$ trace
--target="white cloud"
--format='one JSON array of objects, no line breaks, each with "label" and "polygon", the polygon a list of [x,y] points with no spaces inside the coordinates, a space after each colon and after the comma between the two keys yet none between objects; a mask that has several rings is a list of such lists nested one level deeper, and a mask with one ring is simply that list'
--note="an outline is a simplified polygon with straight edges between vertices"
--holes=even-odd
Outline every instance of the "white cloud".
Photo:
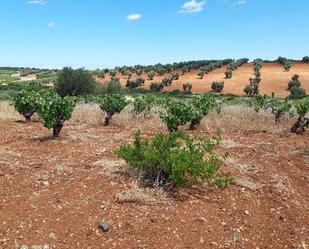
[{"label": "white cloud", "polygon": [[206,1],[201,1],[199,2],[195,0],[191,0],[186,2],[185,2],[182,7],[182,9],[178,12],[181,13],[194,13],[199,12],[203,10],[204,6],[206,3]]},{"label": "white cloud", "polygon": [[243,5],[247,3],[247,1],[245,0],[240,0],[233,3],[235,5]]},{"label": "white cloud", "polygon": [[53,28],[55,25],[55,23],[53,22],[49,22],[48,25],[49,28]]},{"label": "white cloud", "polygon": [[132,21],[138,20],[143,16],[141,14],[135,13],[127,16],[127,20]]},{"label": "white cloud", "polygon": [[28,3],[28,4],[37,5],[41,5],[46,4],[46,1],[42,0],[29,0]]}]

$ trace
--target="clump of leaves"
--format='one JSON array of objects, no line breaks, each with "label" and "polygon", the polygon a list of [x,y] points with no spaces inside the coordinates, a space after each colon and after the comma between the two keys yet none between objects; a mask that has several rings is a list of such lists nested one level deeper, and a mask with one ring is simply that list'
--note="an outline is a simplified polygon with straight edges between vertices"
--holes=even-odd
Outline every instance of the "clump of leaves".
[{"label": "clump of leaves", "polygon": [[59,136],[60,132],[63,128],[64,122],[70,119],[76,103],[76,98],[67,96],[63,98],[56,93],[52,91],[40,91],[40,98],[38,98],[37,102],[39,106],[38,113],[43,122],[44,127],[49,129],[53,129],[53,138],[57,138]]},{"label": "clump of leaves", "polygon": [[224,87],[224,82],[213,82],[211,88],[212,86],[212,89],[213,91],[219,93],[220,91],[221,93]]},{"label": "clump of leaves", "polygon": [[305,91],[301,86],[301,82],[299,80],[299,74],[298,76],[297,74],[293,76],[292,79],[288,84],[288,89],[290,92],[290,98],[294,99],[298,99],[302,98],[306,96],[306,92]]},{"label": "clump of leaves", "polygon": [[162,83],[153,82],[152,84],[151,82],[150,89],[151,90],[155,92],[161,92],[163,90],[164,86],[164,84]]},{"label": "clump of leaves", "polygon": [[197,125],[199,125],[203,118],[208,115],[208,113],[213,109],[217,109],[215,110],[219,113],[221,110],[221,103],[219,103],[215,97],[215,96],[208,94],[195,98],[192,102],[192,108],[193,108],[191,117],[190,122],[190,130],[191,130],[195,129]]},{"label": "clump of leaves", "polygon": [[232,78],[233,72],[232,70],[228,69],[227,71],[226,69],[225,75],[226,79],[228,79]]},{"label": "clump of leaves", "polygon": [[126,161],[131,166],[140,170],[148,186],[160,186],[170,184],[177,187],[188,186],[199,181],[205,181],[217,187],[225,187],[232,183],[233,179],[227,174],[220,173],[220,167],[227,155],[219,156],[215,153],[216,146],[220,143],[221,139],[219,135],[213,139],[201,140],[196,140],[181,132],[176,132],[169,135],[157,134],[151,139],[142,139],[140,131],[135,132],[135,140],[133,145],[123,145],[115,152],[118,156]]},{"label": "clump of leaves", "polygon": [[194,98],[191,102],[187,101],[176,101],[171,99],[167,99],[165,105],[164,103],[165,109],[165,113],[161,113],[160,117],[162,121],[166,124],[168,129],[170,133],[177,131],[179,127],[186,124],[190,122],[190,128],[191,130],[195,129],[197,125],[199,125],[202,119],[208,114],[210,110],[216,108],[219,113],[220,109],[220,104],[216,100],[216,98],[212,95],[206,95]]},{"label": "clump of leaves", "polygon": [[183,86],[183,93],[186,94],[192,94],[192,85],[189,83],[184,83]]},{"label": "clump of leaves", "polygon": [[179,73],[175,72],[173,72],[171,78],[172,76],[172,80],[178,80],[179,78]]},{"label": "clump of leaves", "polygon": [[108,94],[110,95],[105,95],[99,99],[99,103],[101,110],[105,112],[106,114],[104,124],[104,126],[108,126],[110,120],[114,114],[119,113],[126,107],[128,103],[124,96],[123,96],[119,94]]},{"label": "clump of leaves", "polygon": [[184,101],[174,101],[170,100],[165,104],[166,108],[166,113],[161,113],[160,117],[162,121],[166,124],[168,129],[170,133],[177,131],[179,127],[180,126],[184,125],[191,120],[191,118],[193,115],[192,106]]},{"label": "clump of leaves", "polygon": [[298,102],[296,106],[296,111],[298,116],[297,120],[293,126],[292,125],[291,132],[294,133],[299,134],[303,134],[305,130],[305,128],[308,128],[309,126],[309,118],[306,117],[306,114],[309,113],[309,97],[306,97]]},{"label": "clump of leaves", "polygon": [[34,113],[38,111],[38,105],[37,101],[39,97],[39,96],[38,92],[32,91],[22,90],[17,96],[13,98],[14,104],[14,108],[22,115],[23,115],[26,120],[26,121],[30,121],[30,120]]},{"label": "clump of leaves", "polygon": [[168,86],[172,85],[172,81],[173,81],[172,77],[164,77],[166,78],[162,79],[162,83],[164,86]]},{"label": "clump of leaves", "polygon": [[135,98],[133,102],[133,107],[132,112],[134,115],[138,115],[143,113],[145,117],[150,113],[152,107],[156,104],[157,100],[157,99],[155,96],[151,95],[143,95],[143,96]]},{"label": "clump of leaves", "polygon": [[155,75],[155,72],[154,71],[150,71],[149,73],[148,71],[148,78],[149,80],[153,80]]}]

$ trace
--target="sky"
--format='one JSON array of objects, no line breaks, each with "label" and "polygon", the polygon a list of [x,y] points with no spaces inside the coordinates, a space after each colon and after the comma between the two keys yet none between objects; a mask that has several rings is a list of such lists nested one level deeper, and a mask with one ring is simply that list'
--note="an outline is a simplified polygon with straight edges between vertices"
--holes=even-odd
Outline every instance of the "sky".
[{"label": "sky", "polygon": [[0,0],[0,66],[15,66],[49,68],[61,68],[65,66],[71,66],[75,68],[83,67],[91,69],[140,64],[145,65],[160,63],[170,63],[191,60],[234,58],[246,57],[252,59],[258,58],[269,59],[274,59],[280,56],[297,59],[309,54],[309,0]]}]

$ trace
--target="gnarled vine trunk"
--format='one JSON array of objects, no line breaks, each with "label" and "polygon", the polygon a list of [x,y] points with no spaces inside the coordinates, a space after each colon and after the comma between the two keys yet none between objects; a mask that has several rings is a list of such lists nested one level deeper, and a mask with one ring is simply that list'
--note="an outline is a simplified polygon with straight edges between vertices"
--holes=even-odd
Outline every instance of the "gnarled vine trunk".
[{"label": "gnarled vine trunk", "polygon": [[56,124],[53,128],[53,138],[55,138],[59,137],[60,132],[63,127],[64,123],[64,120],[60,120],[60,122]]},{"label": "gnarled vine trunk", "polygon": [[189,129],[191,130],[195,130],[197,125],[199,125],[200,121],[199,121],[195,119],[191,120],[191,121]]},{"label": "gnarled vine trunk", "polygon": [[108,113],[107,114],[105,117],[104,126],[108,126],[109,124],[109,122],[112,117],[112,115]]},{"label": "gnarled vine trunk", "polygon": [[300,135],[304,133],[305,130],[306,129],[304,128],[309,126],[309,119],[304,117],[305,116],[299,116],[296,122],[292,127],[291,129],[291,133],[300,134]]}]

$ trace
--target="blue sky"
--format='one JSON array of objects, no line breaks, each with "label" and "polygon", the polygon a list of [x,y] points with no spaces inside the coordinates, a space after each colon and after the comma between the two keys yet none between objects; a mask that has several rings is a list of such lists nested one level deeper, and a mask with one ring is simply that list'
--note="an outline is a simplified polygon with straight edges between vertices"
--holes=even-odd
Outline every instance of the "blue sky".
[{"label": "blue sky", "polygon": [[74,67],[85,67],[90,69],[139,64],[169,63],[187,60],[204,59],[238,58],[242,57],[272,59],[277,58],[279,55],[297,59],[309,54],[309,0],[175,0],[0,0],[0,66],[23,66],[53,68],[60,68],[67,65]]}]

